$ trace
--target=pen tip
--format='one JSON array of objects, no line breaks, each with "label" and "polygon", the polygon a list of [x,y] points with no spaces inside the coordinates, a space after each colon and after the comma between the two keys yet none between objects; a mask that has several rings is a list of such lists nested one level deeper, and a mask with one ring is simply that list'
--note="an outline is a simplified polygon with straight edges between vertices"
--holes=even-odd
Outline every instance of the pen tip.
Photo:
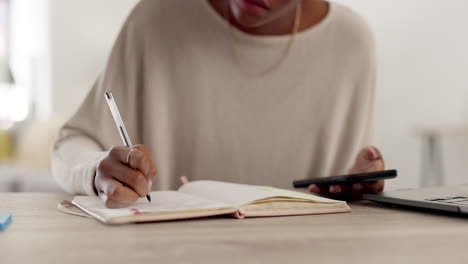
[{"label": "pen tip", "polygon": [[148,193],[146,196],[146,197],[149,202],[151,202],[151,197]]}]

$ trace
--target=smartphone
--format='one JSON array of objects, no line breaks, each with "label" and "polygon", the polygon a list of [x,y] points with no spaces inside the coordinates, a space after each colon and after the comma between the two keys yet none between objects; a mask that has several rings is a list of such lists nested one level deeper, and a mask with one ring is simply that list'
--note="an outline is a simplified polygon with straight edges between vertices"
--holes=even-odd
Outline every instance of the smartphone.
[{"label": "smartphone", "polygon": [[315,184],[319,186],[336,185],[347,185],[355,183],[364,182],[368,182],[396,178],[397,176],[397,170],[384,170],[386,171],[381,171],[365,173],[336,176],[327,177],[323,178],[311,179],[298,180],[293,182],[293,186],[296,188],[300,188],[307,187],[312,184]]}]

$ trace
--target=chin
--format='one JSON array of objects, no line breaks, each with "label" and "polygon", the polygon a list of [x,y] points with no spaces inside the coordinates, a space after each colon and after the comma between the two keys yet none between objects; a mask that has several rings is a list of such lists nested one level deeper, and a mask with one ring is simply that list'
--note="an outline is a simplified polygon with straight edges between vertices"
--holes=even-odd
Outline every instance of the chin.
[{"label": "chin", "polygon": [[244,27],[249,28],[254,28],[259,27],[265,24],[266,24],[266,22],[257,18],[249,17],[250,16],[246,16],[244,17],[234,18],[238,24]]}]

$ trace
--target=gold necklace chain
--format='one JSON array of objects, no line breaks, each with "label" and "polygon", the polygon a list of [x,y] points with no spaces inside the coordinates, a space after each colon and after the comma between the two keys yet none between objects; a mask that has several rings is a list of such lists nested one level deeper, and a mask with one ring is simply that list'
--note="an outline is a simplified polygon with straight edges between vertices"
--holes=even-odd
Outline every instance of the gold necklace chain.
[{"label": "gold necklace chain", "polygon": [[229,23],[229,30],[230,40],[232,52],[237,63],[241,68],[248,68],[249,72],[260,75],[265,75],[272,72],[280,66],[288,56],[291,50],[293,45],[295,42],[296,36],[299,30],[302,17],[302,2],[299,2],[296,7],[295,19],[292,31],[292,35],[284,51],[276,62],[272,65],[262,70],[257,68],[251,64],[245,56],[241,54],[236,46],[235,41],[235,37],[232,23]]}]

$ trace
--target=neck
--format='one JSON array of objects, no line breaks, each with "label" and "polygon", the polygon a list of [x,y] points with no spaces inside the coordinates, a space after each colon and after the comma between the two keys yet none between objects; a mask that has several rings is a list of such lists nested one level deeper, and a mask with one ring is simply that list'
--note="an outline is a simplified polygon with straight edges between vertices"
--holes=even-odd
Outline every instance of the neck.
[{"label": "neck", "polygon": [[[207,0],[211,5],[222,17],[230,22],[235,27],[244,32],[255,35],[288,35],[292,33],[291,29],[295,20],[296,10],[294,9],[286,13],[280,17],[266,24],[256,27],[248,27],[241,25],[229,18],[230,18],[230,10],[226,10],[229,0]],[[302,17],[300,23],[299,31],[305,30],[317,24],[325,18],[329,10],[329,6],[328,2],[320,0],[302,0]]]}]

